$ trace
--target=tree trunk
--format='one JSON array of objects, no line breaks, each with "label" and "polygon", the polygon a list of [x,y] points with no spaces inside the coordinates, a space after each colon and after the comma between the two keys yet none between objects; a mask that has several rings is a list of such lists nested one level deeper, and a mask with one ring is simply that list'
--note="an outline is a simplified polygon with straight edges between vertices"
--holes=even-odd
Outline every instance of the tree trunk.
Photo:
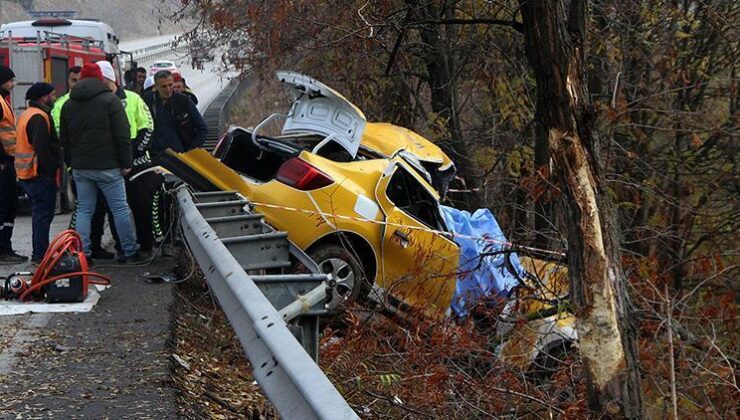
[{"label": "tree trunk", "polygon": [[566,215],[571,298],[578,322],[579,347],[587,380],[589,405],[593,411],[632,418],[641,416],[642,404],[633,329],[630,323],[625,277],[621,266],[618,235],[611,201],[604,188],[597,152],[599,147],[594,127],[594,116],[586,80],[584,54],[587,14],[587,0],[570,0],[568,11],[561,0],[520,1],[525,33],[525,48],[537,81],[537,115],[547,134],[550,154],[553,161],[553,178],[563,193],[564,208],[571,213]]},{"label": "tree trunk", "polygon": [[[440,145],[457,163],[460,175],[464,177],[467,185],[471,189],[478,187],[478,179],[473,176],[474,165],[471,158],[473,154],[468,151],[465,142],[458,113],[458,86],[459,72],[456,45],[457,33],[460,29],[454,25],[447,25],[427,24],[420,31],[420,36],[425,45],[426,50],[423,57],[427,73],[427,81],[429,85],[431,94],[431,108],[443,124],[449,138],[447,142]],[[453,18],[455,0],[445,0],[441,2],[424,2],[417,6],[417,13],[421,19],[435,20],[443,18]],[[477,194],[469,194],[466,201],[469,208],[474,209],[478,207],[479,202]]]}]

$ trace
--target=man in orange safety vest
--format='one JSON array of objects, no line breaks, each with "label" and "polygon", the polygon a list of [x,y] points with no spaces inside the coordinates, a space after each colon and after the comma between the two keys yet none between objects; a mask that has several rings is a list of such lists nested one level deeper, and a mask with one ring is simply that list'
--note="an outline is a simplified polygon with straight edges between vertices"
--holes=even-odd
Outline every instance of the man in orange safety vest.
[{"label": "man in orange safety vest", "polygon": [[62,161],[61,146],[52,122],[51,107],[56,97],[54,87],[47,83],[37,82],[28,89],[26,95],[29,105],[19,118],[16,133],[15,168],[19,183],[30,199],[32,210],[32,235],[33,251],[31,261],[36,264],[40,263],[49,245],[50,226],[54,215],[58,188],[56,177]]},{"label": "man in orange safety vest", "polygon": [[26,258],[17,254],[13,250],[11,241],[18,202],[18,190],[14,165],[14,160],[16,141],[15,116],[11,107],[7,100],[11,91],[16,85],[14,72],[8,67],[0,66],[0,143],[2,147],[0,147],[0,265],[9,264],[18,264],[24,262]]}]

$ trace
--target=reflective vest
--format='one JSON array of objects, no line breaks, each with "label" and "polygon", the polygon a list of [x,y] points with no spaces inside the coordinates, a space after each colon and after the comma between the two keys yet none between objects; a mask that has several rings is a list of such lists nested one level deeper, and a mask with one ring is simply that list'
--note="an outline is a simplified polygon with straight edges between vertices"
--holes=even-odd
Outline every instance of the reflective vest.
[{"label": "reflective vest", "polygon": [[137,93],[124,89],[125,98],[122,101],[130,126],[130,135],[131,139],[135,139],[137,136],[139,131],[143,129],[153,130],[153,120],[147,105]]},{"label": "reflective vest", "polygon": [[0,119],[0,141],[5,152],[10,156],[14,156],[16,147],[16,137],[15,118],[12,109],[2,96],[0,96],[0,107],[2,110],[2,119]]},{"label": "reflective vest", "polygon": [[27,134],[27,125],[33,116],[37,115],[41,115],[47,123],[47,129],[51,131],[51,124],[49,116],[41,109],[34,107],[28,107],[21,115],[18,122],[17,143],[15,153],[15,166],[17,177],[22,180],[32,179],[36,177],[38,173],[38,165],[36,151],[30,143]]},{"label": "reflective vest", "polygon": [[52,119],[54,123],[54,127],[57,134],[59,135],[61,115],[61,110],[63,106],[69,99],[70,94],[69,92],[64,95],[60,97],[55,100],[51,112]]}]

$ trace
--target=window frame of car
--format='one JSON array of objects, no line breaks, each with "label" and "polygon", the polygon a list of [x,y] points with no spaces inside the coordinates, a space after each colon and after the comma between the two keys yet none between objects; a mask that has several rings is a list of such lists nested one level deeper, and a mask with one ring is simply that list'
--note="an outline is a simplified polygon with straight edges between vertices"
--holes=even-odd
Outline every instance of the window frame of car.
[{"label": "window frame of car", "polygon": [[[400,211],[404,214],[412,218],[424,226],[430,229],[449,233],[450,229],[446,224],[439,208],[440,204],[438,199],[435,195],[436,193],[431,185],[423,180],[416,170],[404,160],[401,157],[390,161],[394,166],[384,193],[389,202]],[[399,170],[403,170],[405,174],[404,181],[407,184],[409,180],[413,180],[415,186],[422,192],[427,195],[431,203],[433,203],[431,210],[435,217],[436,226],[431,226],[428,221],[400,206],[392,199],[393,194],[390,193],[396,175]],[[408,195],[408,185],[405,185],[406,192]]]}]

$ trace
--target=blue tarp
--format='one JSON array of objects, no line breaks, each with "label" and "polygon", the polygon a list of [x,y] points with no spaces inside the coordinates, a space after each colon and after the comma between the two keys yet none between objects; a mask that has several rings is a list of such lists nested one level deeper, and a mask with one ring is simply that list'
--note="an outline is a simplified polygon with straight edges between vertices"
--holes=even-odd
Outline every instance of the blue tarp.
[{"label": "blue tarp", "polygon": [[[453,239],[459,246],[461,250],[457,285],[451,306],[452,313],[459,317],[466,317],[469,313],[469,309],[482,300],[491,300],[496,297],[507,297],[514,286],[518,284],[517,278],[512,274],[506,266],[507,255],[503,254],[481,257],[481,253],[494,253],[507,248],[504,244],[508,242],[493,214],[487,209],[479,209],[471,215],[469,212],[441,205],[442,214],[449,229],[456,234],[477,238],[486,238],[490,240],[462,238],[457,236]],[[523,278],[525,272],[516,253],[511,253],[508,257],[514,270]]]}]

